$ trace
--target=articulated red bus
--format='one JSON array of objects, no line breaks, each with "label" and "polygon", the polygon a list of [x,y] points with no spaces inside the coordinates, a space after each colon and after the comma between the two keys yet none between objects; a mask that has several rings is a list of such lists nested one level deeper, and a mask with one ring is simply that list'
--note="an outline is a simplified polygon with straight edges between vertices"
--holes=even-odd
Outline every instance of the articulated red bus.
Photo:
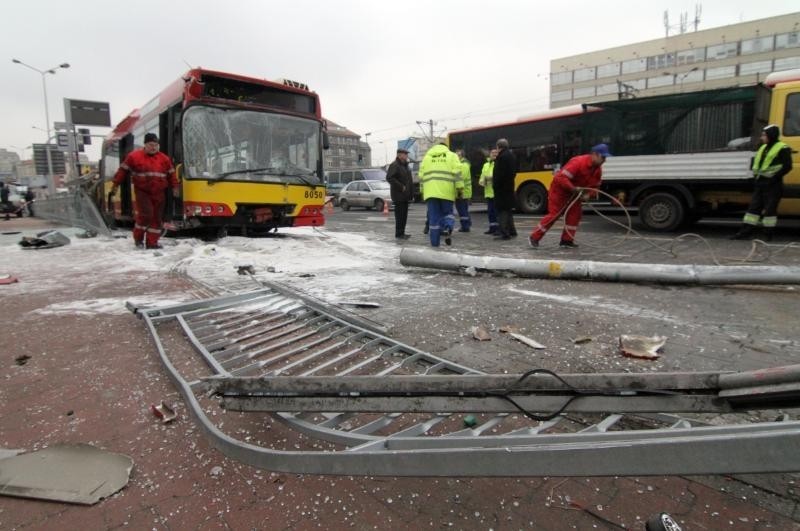
[{"label": "articulated red bus", "polygon": [[116,222],[133,222],[135,194],[129,181],[121,186],[119,200],[112,202],[108,195],[114,173],[129,152],[142,146],[145,133],[157,133],[161,142],[161,150],[173,159],[181,185],[180,198],[175,199],[167,192],[165,219],[167,228],[178,231],[198,229],[221,236],[232,229],[244,235],[264,233],[282,227],[323,225],[325,193],[322,150],[328,148],[318,95],[303,84],[286,80],[270,81],[197,68],[189,71],[142,107],[132,112],[116,126],[103,143],[100,172],[105,185],[95,198],[101,210],[110,212]]}]

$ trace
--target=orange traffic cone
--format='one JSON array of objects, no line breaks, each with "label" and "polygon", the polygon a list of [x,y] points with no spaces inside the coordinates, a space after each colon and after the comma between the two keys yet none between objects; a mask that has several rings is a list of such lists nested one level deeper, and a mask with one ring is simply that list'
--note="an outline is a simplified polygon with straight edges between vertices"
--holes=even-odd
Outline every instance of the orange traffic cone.
[{"label": "orange traffic cone", "polygon": [[389,212],[389,206],[388,201],[384,201],[383,204],[383,214],[384,216],[388,216]]}]

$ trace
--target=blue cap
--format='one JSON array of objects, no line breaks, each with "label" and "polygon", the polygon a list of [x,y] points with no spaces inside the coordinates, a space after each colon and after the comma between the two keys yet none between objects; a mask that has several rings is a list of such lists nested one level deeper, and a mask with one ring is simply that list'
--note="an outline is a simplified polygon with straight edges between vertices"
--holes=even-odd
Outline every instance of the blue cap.
[{"label": "blue cap", "polygon": [[610,157],[613,155],[609,151],[608,145],[601,143],[591,148],[591,152],[600,154],[603,157]]}]

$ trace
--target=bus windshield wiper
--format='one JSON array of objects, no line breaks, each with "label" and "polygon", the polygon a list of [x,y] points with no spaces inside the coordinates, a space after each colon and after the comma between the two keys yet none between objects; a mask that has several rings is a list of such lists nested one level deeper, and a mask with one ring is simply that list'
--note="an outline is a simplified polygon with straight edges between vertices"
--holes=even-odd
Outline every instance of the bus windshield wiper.
[{"label": "bus windshield wiper", "polygon": [[280,169],[276,167],[261,167],[263,168],[244,169],[238,170],[234,170],[226,172],[219,174],[216,178],[207,180],[210,182],[223,180],[229,176],[237,174],[242,174],[266,172],[274,172]]},{"label": "bus windshield wiper", "polygon": [[[303,176],[298,174],[293,174],[292,177],[294,177],[298,178],[301,182],[309,187],[314,188],[318,186],[322,186],[322,183],[316,183],[318,184],[313,183],[308,180]],[[312,173],[308,175],[313,175],[313,171]]]}]

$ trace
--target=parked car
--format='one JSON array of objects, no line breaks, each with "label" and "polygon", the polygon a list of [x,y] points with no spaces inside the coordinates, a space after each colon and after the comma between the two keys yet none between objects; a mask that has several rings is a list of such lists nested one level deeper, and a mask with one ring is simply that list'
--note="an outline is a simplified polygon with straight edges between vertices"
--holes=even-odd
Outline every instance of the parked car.
[{"label": "parked car", "polygon": [[393,208],[390,196],[390,186],[388,182],[384,180],[366,180],[362,181],[353,181],[346,185],[339,193],[339,206],[346,211],[353,207],[363,207],[368,210],[373,209],[380,211],[384,210],[384,205],[387,204],[389,208]]},{"label": "parked car", "polygon": [[367,180],[385,180],[386,176],[386,171],[381,168],[358,168],[356,169],[351,169],[331,170],[326,173],[326,184],[327,194],[334,197],[334,205],[338,204],[338,197],[342,188],[352,181]]}]

